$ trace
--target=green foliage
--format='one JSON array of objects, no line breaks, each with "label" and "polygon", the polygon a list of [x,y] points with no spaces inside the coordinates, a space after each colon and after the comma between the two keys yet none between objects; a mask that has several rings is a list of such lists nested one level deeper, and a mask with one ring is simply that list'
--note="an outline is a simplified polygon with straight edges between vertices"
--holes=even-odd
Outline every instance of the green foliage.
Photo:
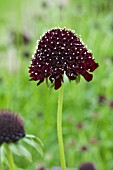
[{"label": "green foliage", "polygon": [[[12,158],[13,160],[13,156],[19,156],[23,158],[26,158],[31,164],[33,160],[32,159],[32,155],[25,145],[25,143],[29,145],[31,147],[29,148],[34,148],[36,152],[40,154],[42,157],[43,155],[42,147],[40,147],[44,145],[43,144],[39,138],[33,135],[27,134],[26,137],[25,137],[22,139],[20,140],[23,141],[15,144],[14,143],[10,144],[2,144],[2,145],[0,149],[1,149],[1,166],[3,170],[7,169],[8,167],[12,168],[8,165],[10,165],[10,163],[8,159],[8,156],[9,158],[11,153],[11,157],[10,159]],[[14,162],[14,166],[16,165],[16,168],[19,168],[23,165],[19,166],[21,165],[17,165]]]}]

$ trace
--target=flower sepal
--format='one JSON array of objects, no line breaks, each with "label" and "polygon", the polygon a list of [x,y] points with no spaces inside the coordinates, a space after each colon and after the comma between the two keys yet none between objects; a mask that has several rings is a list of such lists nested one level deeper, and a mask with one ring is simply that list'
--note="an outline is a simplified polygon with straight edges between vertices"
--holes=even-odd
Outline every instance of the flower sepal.
[{"label": "flower sepal", "polygon": [[50,89],[54,87],[54,82],[50,84],[50,81],[49,83],[48,78],[46,78],[46,85],[48,89]]},{"label": "flower sepal", "polygon": [[76,85],[78,85],[80,82],[81,77],[82,76],[78,75],[75,80]]}]

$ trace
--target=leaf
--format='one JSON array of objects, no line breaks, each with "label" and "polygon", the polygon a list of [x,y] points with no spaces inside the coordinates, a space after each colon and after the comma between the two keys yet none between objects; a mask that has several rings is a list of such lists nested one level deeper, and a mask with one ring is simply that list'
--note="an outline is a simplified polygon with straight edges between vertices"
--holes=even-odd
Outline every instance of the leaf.
[{"label": "leaf", "polygon": [[30,152],[23,146],[22,145],[18,145],[18,147],[20,151],[18,152],[22,153],[20,154],[26,157],[31,163],[32,161],[32,156]]},{"label": "leaf", "polygon": [[4,145],[2,145],[0,149],[1,149],[1,164],[3,169],[4,165],[8,164],[8,161],[6,155],[6,150]]},{"label": "leaf", "polygon": [[41,145],[42,147],[43,145],[43,144],[41,140],[37,137],[33,135],[29,134],[28,135],[27,133],[26,138],[34,139],[32,140],[37,140]]},{"label": "leaf", "polygon": [[10,150],[9,145],[6,143],[4,143],[1,148],[1,159],[2,169],[7,169],[5,168],[11,166],[9,164],[9,160],[8,155],[9,157],[8,153],[9,155],[8,150],[8,148],[10,152]]},{"label": "leaf", "polygon": [[42,156],[43,156],[43,152],[41,147],[40,147],[38,143],[36,143],[33,139],[29,139],[25,138],[22,140],[29,145],[35,148],[41,155]]},{"label": "leaf", "polygon": [[81,79],[80,75],[78,75],[75,80],[76,84],[79,84],[80,82],[80,77]]},{"label": "leaf", "polygon": [[23,146],[19,144],[17,145],[13,145],[15,144],[11,145],[10,146],[11,151],[16,155],[21,156],[27,157],[26,158],[31,162],[32,161],[32,157],[30,152]]},{"label": "leaf", "polygon": [[21,153],[20,153],[18,148],[17,145],[12,144],[11,146],[10,144],[10,148],[13,153],[14,154],[20,156],[21,156]]},{"label": "leaf", "polygon": [[46,78],[46,82],[47,88],[52,89],[50,88],[54,87],[54,82],[50,84],[48,81],[48,78]]},{"label": "leaf", "polygon": [[16,170],[25,170],[22,168],[16,167]]}]

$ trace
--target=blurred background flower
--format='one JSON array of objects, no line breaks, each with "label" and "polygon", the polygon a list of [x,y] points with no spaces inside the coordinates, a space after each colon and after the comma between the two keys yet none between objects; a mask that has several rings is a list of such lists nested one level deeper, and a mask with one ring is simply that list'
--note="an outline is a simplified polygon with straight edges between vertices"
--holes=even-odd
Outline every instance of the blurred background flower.
[{"label": "blurred background flower", "polygon": [[79,170],[96,170],[93,164],[89,162],[85,163],[84,163],[80,166]]},{"label": "blurred background flower", "polygon": [[[0,168],[2,167],[3,170],[7,168],[5,167],[9,167],[10,170],[14,170],[19,167],[21,167],[21,165],[16,165],[16,163],[14,161],[12,153],[13,154],[14,154],[16,158],[16,155],[25,157],[26,158],[31,162],[32,160],[32,155],[29,151],[24,145],[27,144],[29,145],[42,155],[43,154],[42,149],[40,146],[40,145],[42,146],[43,145],[39,138],[33,135],[25,134],[24,125],[22,118],[19,115],[12,112],[8,110],[0,110],[0,137],[1,161]],[[22,137],[23,144],[19,142],[18,142]]]}]

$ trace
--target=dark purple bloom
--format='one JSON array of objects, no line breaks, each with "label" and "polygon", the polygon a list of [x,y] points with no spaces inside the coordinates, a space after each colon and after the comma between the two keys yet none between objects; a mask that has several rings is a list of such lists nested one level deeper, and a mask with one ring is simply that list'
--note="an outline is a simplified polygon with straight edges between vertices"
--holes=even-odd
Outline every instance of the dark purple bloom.
[{"label": "dark purple bloom", "polygon": [[25,136],[24,125],[22,120],[21,117],[15,114],[14,114],[7,110],[0,110],[0,145],[5,142],[7,143],[14,142],[14,143],[18,141],[20,139]]},{"label": "dark purple bloom", "polygon": [[65,73],[71,82],[72,79],[73,80],[77,80],[78,76],[81,75],[85,78],[88,82],[92,80],[93,75],[88,72],[93,72],[98,66],[97,62],[96,64],[93,57],[92,59],[92,55],[91,52],[87,50],[85,46],[80,40],[74,32],[69,30],[63,29],[57,28],[59,29],[53,29],[49,31],[46,32],[38,42],[38,46],[31,62],[31,65],[29,71],[31,79],[32,80],[38,81],[37,85],[41,84],[45,79],[49,79],[52,84],[54,84],[55,91],[61,87],[63,80],[63,74]]},{"label": "dark purple bloom", "polygon": [[40,166],[40,168],[39,166],[37,170],[45,170],[45,167],[44,166]]},{"label": "dark purple bloom", "polygon": [[113,102],[112,100],[109,104],[110,108],[113,109]]},{"label": "dark purple bloom", "polygon": [[83,146],[82,145],[80,149],[82,152],[86,152],[88,149],[88,147],[84,145]]},{"label": "dark purple bloom", "polygon": [[100,142],[99,141],[97,138],[91,138],[90,141],[91,144],[96,145]]},{"label": "dark purple bloom", "polygon": [[76,124],[76,128],[79,129],[83,129],[84,127],[83,123],[81,122],[80,122]]},{"label": "dark purple bloom", "polygon": [[80,166],[79,170],[96,170],[93,164],[89,162],[85,163],[84,163]]},{"label": "dark purple bloom", "polygon": [[27,35],[23,34],[20,34],[20,36],[21,36],[24,43],[26,45],[30,43],[30,39]]},{"label": "dark purple bloom", "polygon": [[106,99],[106,96],[102,95],[101,94],[98,98],[98,103],[101,104],[105,103]]}]

